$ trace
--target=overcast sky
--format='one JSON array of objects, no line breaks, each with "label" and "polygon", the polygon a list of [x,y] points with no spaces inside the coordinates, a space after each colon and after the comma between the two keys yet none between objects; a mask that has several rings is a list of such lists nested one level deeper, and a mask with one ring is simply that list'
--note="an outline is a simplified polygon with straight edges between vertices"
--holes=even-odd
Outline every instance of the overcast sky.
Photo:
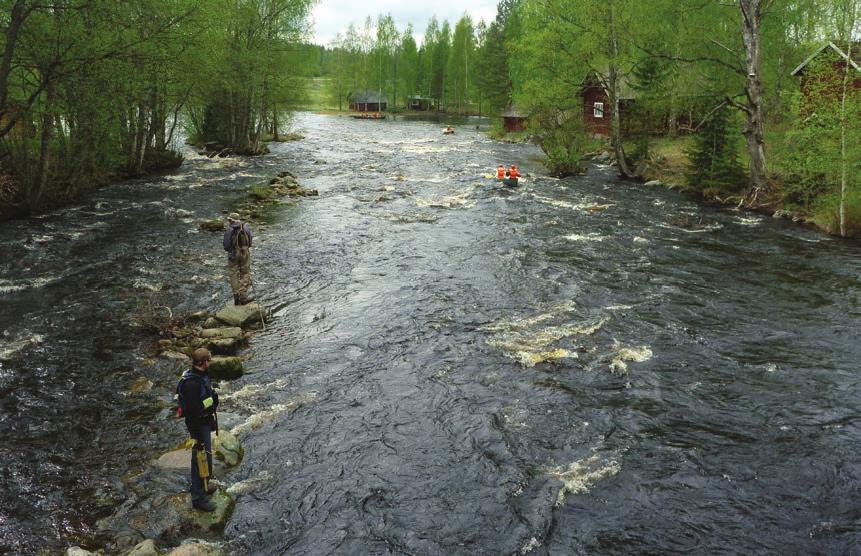
[{"label": "overcast sky", "polygon": [[428,4],[407,2],[400,0],[378,0],[364,4],[342,0],[321,0],[312,11],[312,31],[313,42],[326,46],[339,32],[343,35],[351,21],[358,27],[363,26],[366,16],[370,15],[374,22],[379,14],[391,14],[399,30],[403,31],[408,23],[413,23],[415,40],[420,44],[425,29],[430,18],[436,14],[438,21],[448,20],[453,29],[456,22],[467,12],[476,24],[482,17],[487,24],[495,18],[498,0],[436,0]]}]

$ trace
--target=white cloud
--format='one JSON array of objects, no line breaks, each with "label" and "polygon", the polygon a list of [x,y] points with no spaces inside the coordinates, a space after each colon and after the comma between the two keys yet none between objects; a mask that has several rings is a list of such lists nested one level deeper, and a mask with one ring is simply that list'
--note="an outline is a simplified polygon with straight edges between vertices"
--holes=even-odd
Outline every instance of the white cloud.
[{"label": "white cloud", "polygon": [[447,20],[453,28],[456,23],[465,13],[469,14],[475,23],[482,19],[489,24],[496,16],[497,0],[471,0],[466,3],[456,0],[436,0],[431,7],[396,0],[380,0],[367,4],[358,4],[344,0],[321,0],[312,11],[312,42],[323,45],[327,44],[339,33],[344,34],[351,22],[360,28],[369,14],[374,22],[379,14],[391,14],[399,30],[403,31],[408,23],[412,23],[416,40],[420,42],[428,22],[434,14],[440,22]]}]

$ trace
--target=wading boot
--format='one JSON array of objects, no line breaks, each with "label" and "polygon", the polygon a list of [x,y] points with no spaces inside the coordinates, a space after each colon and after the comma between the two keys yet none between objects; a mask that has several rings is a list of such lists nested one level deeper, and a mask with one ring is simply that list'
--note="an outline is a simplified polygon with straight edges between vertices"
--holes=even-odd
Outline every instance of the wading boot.
[{"label": "wading boot", "polygon": [[201,502],[197,503],[193,503],[193,507],[199,511],[208,512],[212,512],[216,510],[216,506],[207,498]]},{"label": "wading boot", "polygon": [[241,297],[237,294],[234,294],[233,298],[234,300],[234,305],[237,306],[241,305],[242,304],[240,298]]}]

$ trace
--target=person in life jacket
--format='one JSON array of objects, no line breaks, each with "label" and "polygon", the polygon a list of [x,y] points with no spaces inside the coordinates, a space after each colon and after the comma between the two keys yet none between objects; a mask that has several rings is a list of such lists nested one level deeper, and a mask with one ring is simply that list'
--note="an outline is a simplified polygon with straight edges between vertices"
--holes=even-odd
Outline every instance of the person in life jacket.
[{"label": "person in life jacket", "polygon": [[497,168],[497,173],[496,175],[497,179],[504,179],[505,177],[505,168],[501,163]]},{"label": "person in life jacket", "polygon": [[251,286],[250,261],[250,250],[252,243],[253,235],[249,226],[241,222],[238,213],[230,213],[228,217],[228,226],[223,238],[223,248],[228,254],[228,276],[233,294],[235,305],[242,305],[250,302],[254,299],[248,296],[248,291]]},{"label": "person in life jacket", "polygon": [[520,177],[520,175],[517,169],[517,165],[511,165],[511,166],[508,171],[509,177],[515,179]]},{"label": "person in life jacket", "polygon": [[211,435],[216,423],[215,416],[219,401],[218,395],[212,387],[208,371],[211,359],[211,353],[203,347],[192,352],[193,368],[184,372],[177,385],[176,391],[180,411],[185,420],[185,425],[194,443],[191,460],[191,483],[190,490],[193,507],[202,511],[210,512],[215,510],[215,506],[209,499],[208,495],[214,493],[216,489],[212,484],[206,491],[197,460],[197,455],[200,450],[205,450],[209,472],[208,476],[212,474],[212,444]]}]

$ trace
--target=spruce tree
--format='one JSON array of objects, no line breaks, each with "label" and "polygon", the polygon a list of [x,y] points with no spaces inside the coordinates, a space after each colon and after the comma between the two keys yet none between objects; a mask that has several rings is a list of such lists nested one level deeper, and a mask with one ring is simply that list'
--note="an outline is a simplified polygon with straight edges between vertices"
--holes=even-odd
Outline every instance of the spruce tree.
[{"label": "spruce tree", "polygon": [[701,125],[695,137],[693,147],[687,151],[690,163],[686,176],[687,183],[691,188],[706,194],[711,194],[742,191],[746,184],[746,175],[738,160],[738,133],[731,120],[731,115],[727,107],[721,107],[713,112]]}]

